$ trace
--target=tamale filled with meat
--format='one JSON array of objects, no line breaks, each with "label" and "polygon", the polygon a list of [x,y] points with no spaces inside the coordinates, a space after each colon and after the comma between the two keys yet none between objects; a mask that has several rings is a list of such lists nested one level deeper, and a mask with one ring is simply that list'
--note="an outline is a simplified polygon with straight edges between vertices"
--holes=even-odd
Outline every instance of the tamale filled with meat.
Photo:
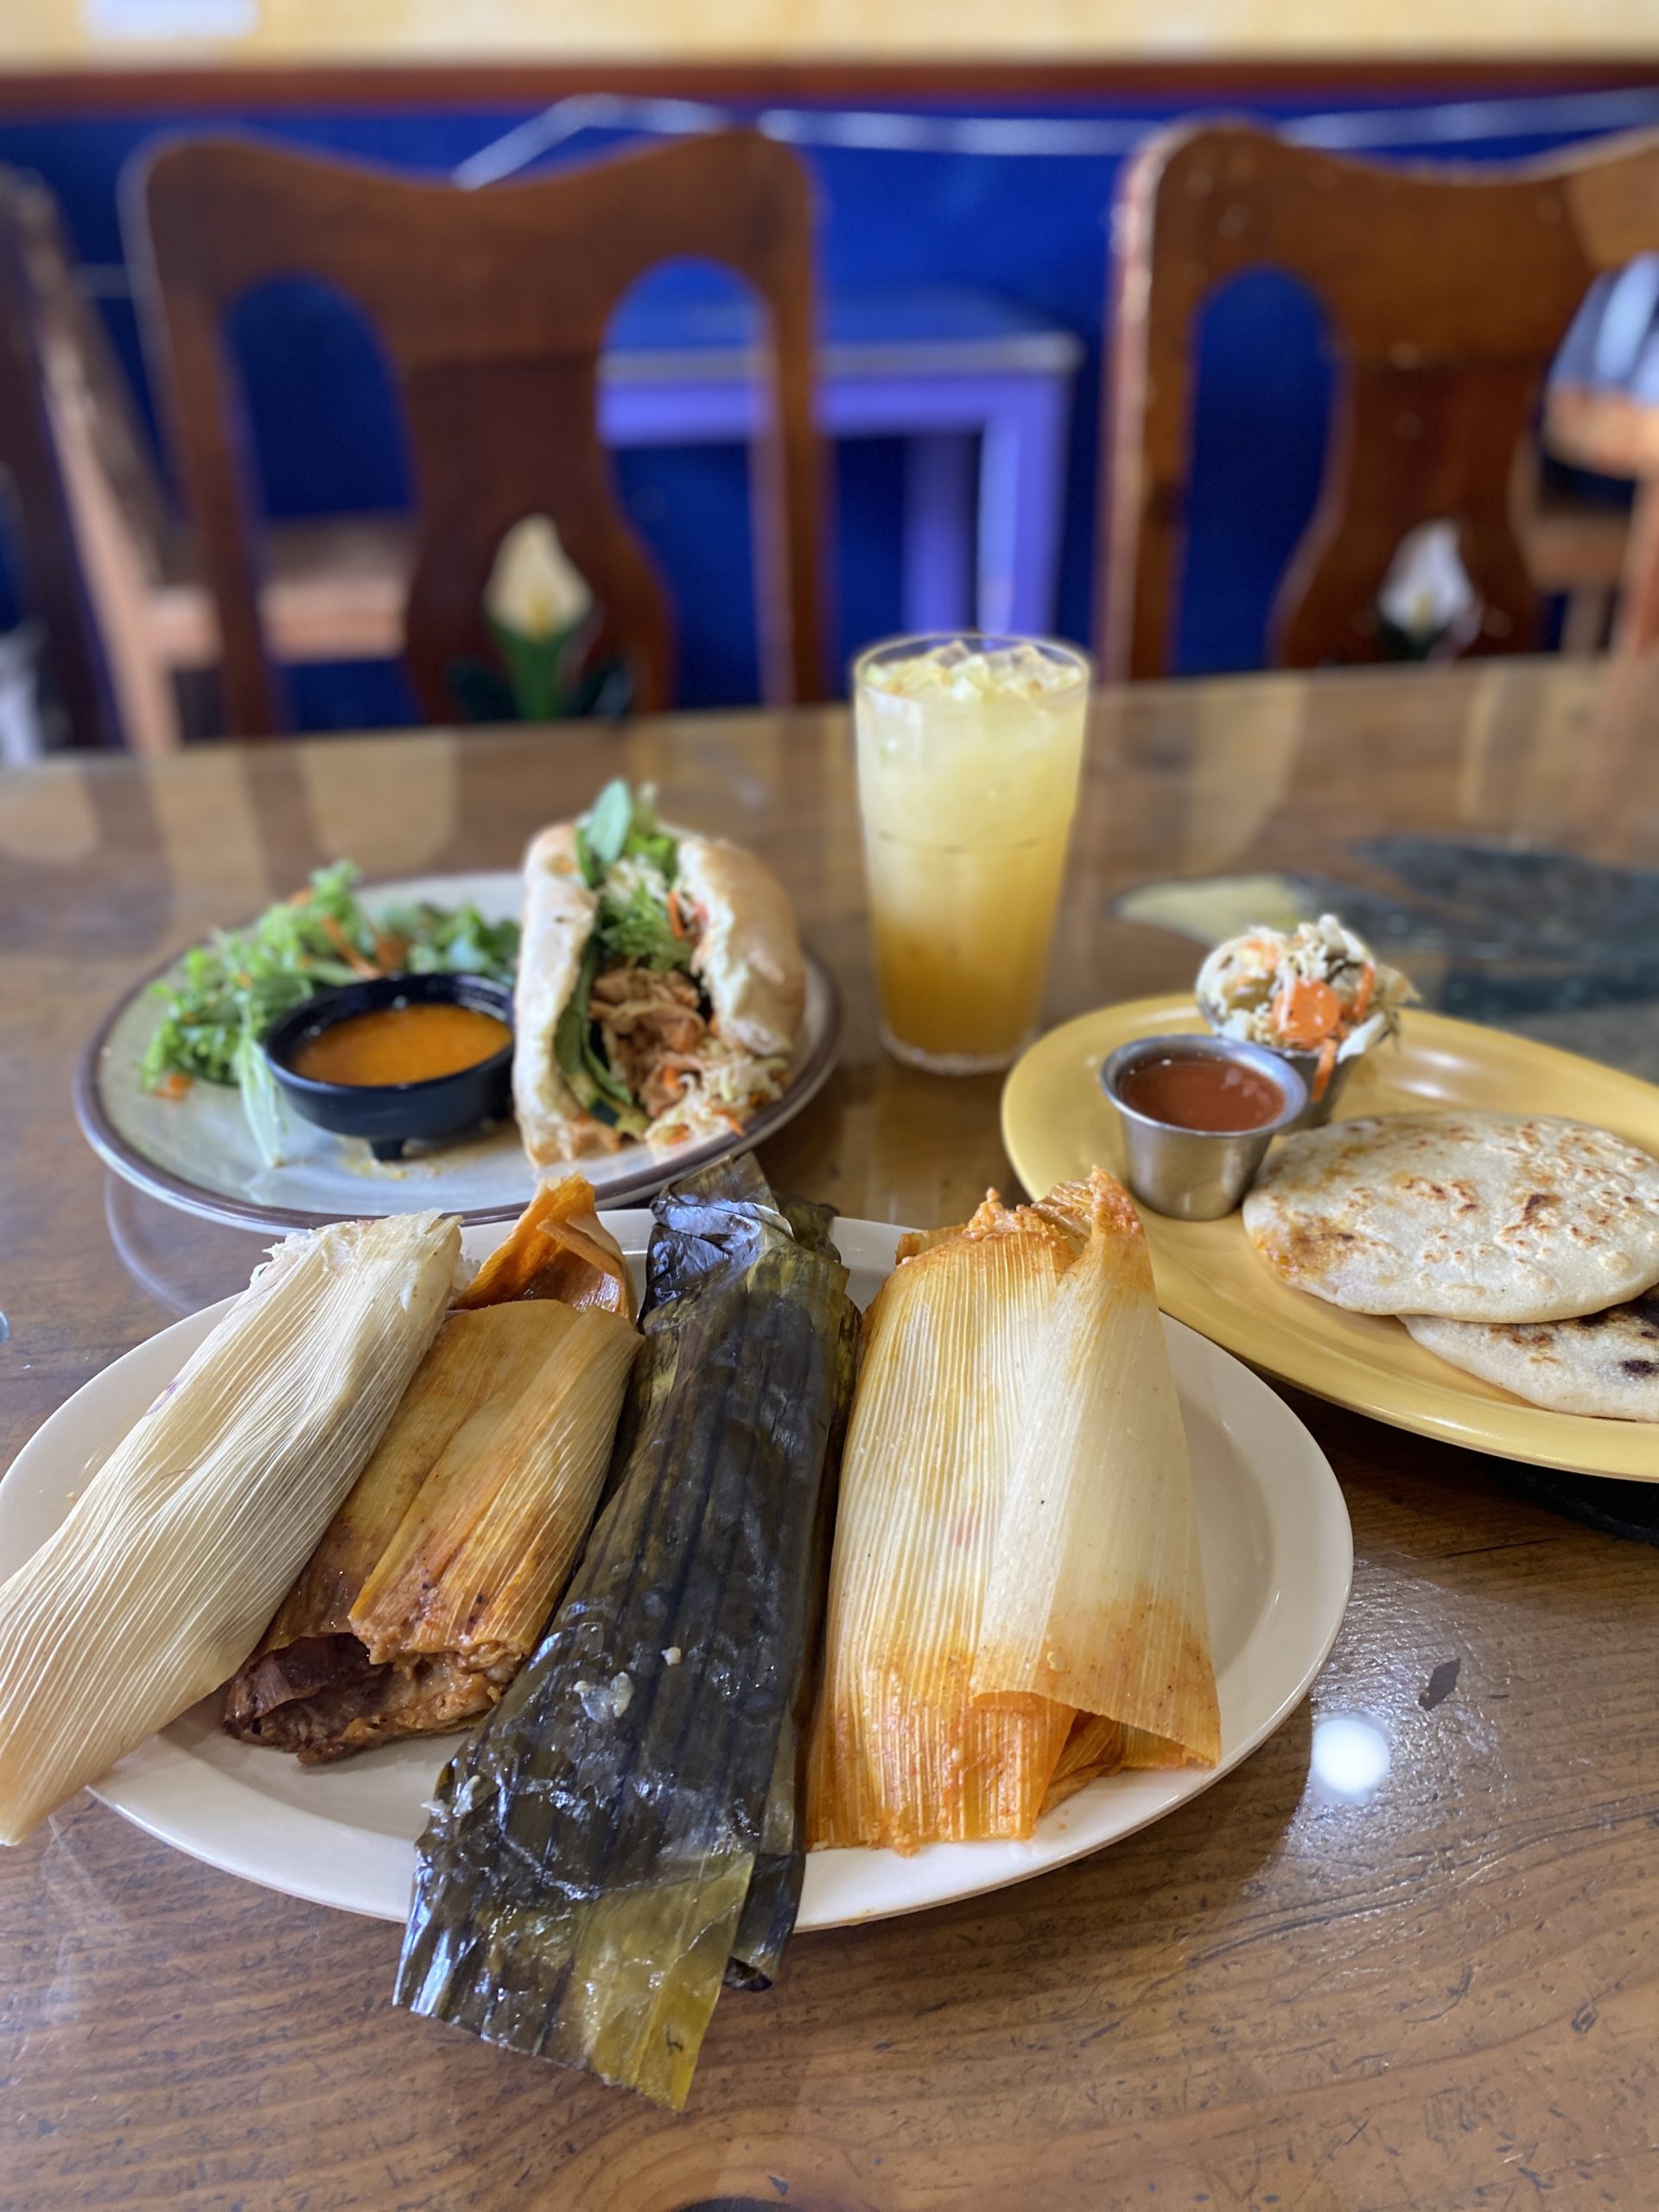
[{"label": "tamale filled with meat", "polygon": [[242,1738],[321,1764],[399,1737],[457,1728],[489,1708],[534,1647],[584,1541],[596,1508],[637,1340],[627,1262],[594,1212],[594,1192],[582,1177],[545,1186],[446,1319],[378,1450],[226,1695],[225,1726]]},{"label": "tamale filled with meat", "polygon": [[79,1788],[223,1682],[247,1656],[276,1603],[374,1450],[444,1314],[459,1255],[459,1222],[431,1213],[333,1224],[284,1240],[165,1390],[109,1454],[54,1535],[0,1588],[0,1841],[14,1842]]},{"label": "tamale filled with meat", "polygon": [[809,1835],[813,1847],[868,1845],[911,1852],[929,1842],[1027,1837],[1044,1808],[1116,1766],[1214,1763],[1220,1733],[1185,1440],[1140,1220],[1122,1188],[1098,1170],[1089,1183],[1060,1185],[1039,1204],[1009,1211],[993,1195],[963,1229],[909,1239],[867,1317],[864,1358],[847,1445],[830,1583],[823,1681],[810,1758]]},{"label": "tamale filled with meat", "polygon": [[824,1546],[822,1513],[851,1379],[854,1330],[842,1267],[819,1210],[779,1206],[752,1158],[714,1166],[656,1200],[640,1358],[632,1381],[609,1497],[545,1640],[500,1704],[445,1770],[418,1853],[416,1892],[398,1974],[397,2002],[496,2042],[587,2069],[677,2108],[684,2101],[703,2032],[734,1954],[741,1974],[770,1980],[793,1914],[799,1866],[799,1725]]}]

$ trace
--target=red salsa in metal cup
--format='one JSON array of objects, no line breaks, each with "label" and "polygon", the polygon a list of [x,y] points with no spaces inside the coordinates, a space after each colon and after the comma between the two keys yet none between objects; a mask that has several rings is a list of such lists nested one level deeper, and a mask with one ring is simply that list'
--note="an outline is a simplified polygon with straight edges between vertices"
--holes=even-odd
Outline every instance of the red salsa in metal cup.
[{"label": "red salsa in metal cup", "polygon": [[1285,1094],[1268,1077],[1240,1061],[1221,1057],[1172,1051],[1134,1065],[1116,1082],[1117,1095],[1124,1105],[1149,1120],[1168,1126],[1208,1134],[1230,1134],[1262,1128],[1285,1111]]}]

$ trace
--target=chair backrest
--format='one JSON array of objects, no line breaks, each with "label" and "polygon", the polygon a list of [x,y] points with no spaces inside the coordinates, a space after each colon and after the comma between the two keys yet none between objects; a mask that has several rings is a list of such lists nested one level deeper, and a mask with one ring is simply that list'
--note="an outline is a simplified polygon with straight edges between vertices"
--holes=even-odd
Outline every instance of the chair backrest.
[{"label": "chair backrest", "polygon": [[406,618],[407,664],[425,713],[441,721],[457,712],[445,674],[458,660],[490,655],[480,601],[501,537],[523,517],[548,513],[601,608],[596,650],[627,658],[642,711],[670,703],[672,648],[666,601],[651,562],[619,504],[595,419],[597,365],[612,310],[633,282],[661,261],[690,257],[724,264],[752,284],[764,309],[766,397],[753,459],[755,572],[763,685],[773,704],[822,696],[818,454],[812,423],[813,219],[808,177],[789,150],[750,131],[731,131],[622,155],[583,168],[476,191],[323,161],[246,140],[186,139],[161,149],[127,181],[127,236],[178,461],[220,623],[227,716],[237,734],[264,734],[281,727],[277,687],[262,642],[257,599],[257,542],[242,399],[228,371],[223,319],[241,295],[275,278],[308,276],[330,283],[363,310],[383,343],[404,410],[416,480],[417,549]]},{"label": "chair backrest", "polygon": [[1151,141],[1126,168],[1116,204],[1111,263],[1114,322],[1104,426],[1096,645],[1108,676],[1156,677],[1170,666],[1184,553],[1198,313],[1212,289],[1249,269],[1275,267],[1306,283],[1326,314],[1338,378],[1322,482],[1315,512],[1278,588],[1269,636],[1270,658],[1295,667],[1380,658],[1376,598],[1402,539],[1416,525],[1446,518],[1458,524],[1462,562],[1484,608],[1471,652],[1525,651],[1537,643],[1540,606],[1511,522],[1511,476],[1548,366],[1595,275],[1659,244],[1659,134],[1641,134],[1520,166],[1477,171],[1372,167],[1311,150],[1243,124],[1174,129]]},{"label": "chair backrest", "polygon": [[[16,170],[0,168],[0,472],[9,480],[21,529],[27,595],[41,623],[50,667],[74,743],[107,743],[113,734],[95,634],[83,583],[71,501],[54,435],[51,402],[52,357],[64,327],[96,326],[96,315],[79,294],[73,256],[52,195],[35,179]],[[100,327],[90,331],[89,341],[119,377]]]}]

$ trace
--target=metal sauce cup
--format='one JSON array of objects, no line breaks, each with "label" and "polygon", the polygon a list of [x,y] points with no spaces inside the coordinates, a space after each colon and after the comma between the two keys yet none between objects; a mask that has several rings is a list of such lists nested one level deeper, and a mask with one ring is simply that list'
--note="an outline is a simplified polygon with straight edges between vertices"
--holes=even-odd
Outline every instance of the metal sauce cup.
[{"label": "metal sauce cup", "polygon": [[[1122,1118],[1126,1144],[1128,1185],[1136,1198],[1160,1214],[1184,1220],[1214,1220],[1235,1210],[1255,1179],[1272,1139],[1298,1124],[1308,1104],[1306,1087],[1300,1075],[1282,1056],[1262,1046],[1211,1035],[1186,1033],[1144,1038],[1118,1047],[1099,1071],[1103,1088]],[[1239,1062],[1270,1081],[1284,1098],[1281,1113],[1256,1129],[1205,1133],[1155,1121],[1124,1102],[1118,1088],[1132,1071],[1152,1058],[1177,1056]]]},{"label": "metal sauce cup", "polygon": [[1323,1094],[1316,1100],[1313,1096],[1313,1084],[1316,1078],[1319,1058],[1318,1052],[1279,1048],[1268,1048],[1282,1065],[1287,1065],[1303,1080],[1309,1102],[1296,1126],[1300,1129],[1323,1126],[1328,1122],[1349,1075],[1363,1054],[1336,1061]]}]

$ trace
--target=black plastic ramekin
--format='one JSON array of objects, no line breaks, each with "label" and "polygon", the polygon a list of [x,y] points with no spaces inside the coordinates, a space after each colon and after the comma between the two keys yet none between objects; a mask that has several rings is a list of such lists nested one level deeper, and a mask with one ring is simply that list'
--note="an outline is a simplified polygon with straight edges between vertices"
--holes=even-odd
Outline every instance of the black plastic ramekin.
[{"label": "black plastic ramekin", "polygon": [[394,975],[362,981],[318,995],[276,1021],[264,1039],[264,1052],[284,1097],[302,1117],[334,1134],[366,1140],[377,1160],[396,1160],[410,1141],[434,1141],[454,1137],[486,1121],[502,1118],[510,1111],[512,1044],[471,1066],[423,1081],[387,1085],[343,1084],[301,1076],[288,1064],[302,1043],[346,1018],[388,1007],[429,1002],[449,1002],[493,1015],[512,1027],[512,988],[475,976],[434,973]]}]

